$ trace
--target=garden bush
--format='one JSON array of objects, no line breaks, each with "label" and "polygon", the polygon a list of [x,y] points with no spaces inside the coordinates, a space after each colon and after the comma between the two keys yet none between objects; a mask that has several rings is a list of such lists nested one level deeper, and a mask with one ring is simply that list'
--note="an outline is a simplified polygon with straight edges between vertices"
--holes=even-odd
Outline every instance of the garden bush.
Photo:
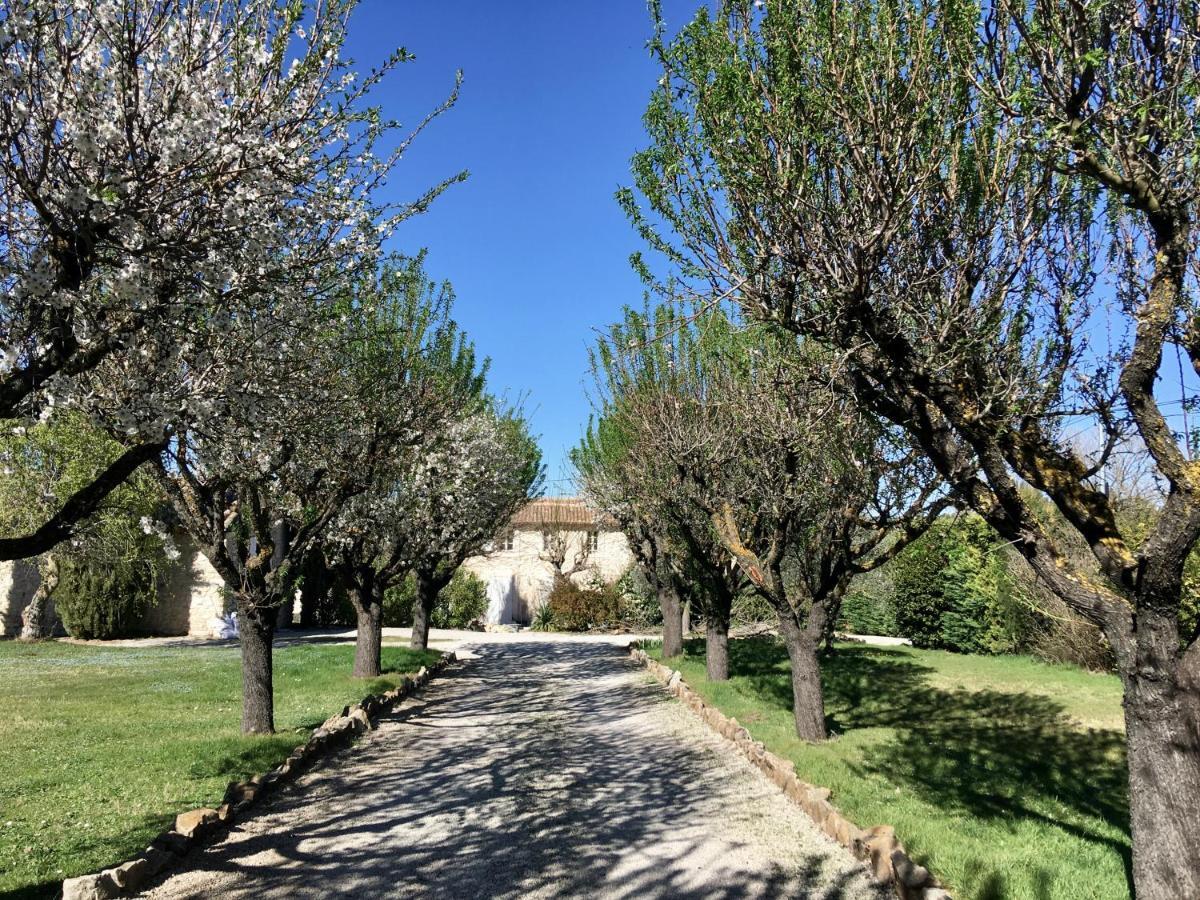
[{"label": "garden bush", "polygon": [[899,634],[894,603],[890,597],[874,595],[863,591],[851,591],[844,599],[840,610],[839,629],[853,634],[895,636]]},{"label": "garden bush", "polygon": [[[59,581],[53,593],[55,607],[69,635],[82,639],[108,639],[135,635],[138,621],[157,600],[159,583],[168,562],[161,536],[130,516],[110,512],[94,523],[86,539],[77,547],[55,552],[58,561]],[[123,489],[128,493],[136,489],[136,483]]]},{"label": "garden bush", "polygon": [[555,628],[566,631],[580,631],[616,625],[620,620],[620,606],[619,595],[615,590],[581,586],[567,577],[558,576],[547,601]]},{"label": "garden bush", "polygon": [[958,652],[994,654],[1021,651],[1028,643],[1033,626],[1030,610],[1014,593],[1014,585],[1002,544],[983,520],[970,516],[936,522],[929,532],[898,556],[893,573],[896,629],[919,647],[939,648]]},{"label": "garden bush", "polygon": [[[481,627],[487,608],[486,584],[474,574],[464,569],[459,569],[440,593],[429,622],[433,627],[461,629]],[[413,606],[416,597],[415,578],[410,575],[400,583],[391,587],[385,592],[383,608],[383,623],[385,627],[410,627],[413,623]]]}]

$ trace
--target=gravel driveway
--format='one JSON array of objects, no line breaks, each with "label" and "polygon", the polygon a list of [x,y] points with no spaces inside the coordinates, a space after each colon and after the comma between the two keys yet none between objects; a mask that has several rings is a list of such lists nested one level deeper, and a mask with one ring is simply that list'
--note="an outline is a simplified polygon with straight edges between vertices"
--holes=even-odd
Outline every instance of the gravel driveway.
[{"label": "gravel driveway", "polygon": [[824,836],[763,777],[609,644],[547,639],[480,643],[450,674],[382,720],[379,729],[284,791],[215,846],[189,857],[188,865],[149,893],[149,897],[477,897],[882,898],[858,862]]}]

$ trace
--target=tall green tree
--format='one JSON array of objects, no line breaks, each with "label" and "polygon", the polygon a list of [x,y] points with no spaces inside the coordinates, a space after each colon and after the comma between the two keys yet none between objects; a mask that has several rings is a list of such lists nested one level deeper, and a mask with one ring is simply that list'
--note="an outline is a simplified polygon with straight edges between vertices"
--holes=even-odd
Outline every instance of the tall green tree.
[{"label": "tall green tree", "polygon": [[[829,4],[815,0],[728,1],[702,12],[673,39],[655,41],[664,74],[645,116],[651,145],[635,158],[637,188],[621,197],[651,246],[670,262],[669,280],[732,297],[747,315],[828,345],[845,360],[859,401],[905,430],[964,503],[1017,549],[1060,600],[1105,632],[1124,686],[1135,891],[1144,898],[1200,896],[1200,831],[1193,798],[1200,794],[1200,632],[1180,632],[1185,562],[1200,533],[1200,486],[1187,444],[1175,435],[1155,384],[1169,374],[1167,353],[1200,367],[1196,274],[1200,35],[1195,2],[925,2]],[[1166,491],[1145,539],[1134,547],[1102,485],[1112,449],[1132,435],[1142,442]],[[1054,505],[1092,557],[1081,563],[1038,516],[1025,485]],[[1083,455],[1069,440],[1082,421],[1103,436],[1098,452]]]}]

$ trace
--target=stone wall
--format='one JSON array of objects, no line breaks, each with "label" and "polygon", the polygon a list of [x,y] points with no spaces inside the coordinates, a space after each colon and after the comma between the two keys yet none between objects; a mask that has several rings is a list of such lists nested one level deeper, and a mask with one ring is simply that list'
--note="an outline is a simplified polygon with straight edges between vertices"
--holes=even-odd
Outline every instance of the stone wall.
[{"label": "stone wall", "polygon": [[[504,580],[512,576],[518,600],[513,611],[514,621],[527,623],[548,598],[554,582],[555,566],[541,558],[545,548],[542,529],[519,527],[514,530],[511,550],[498,544],[482,555],[469,558],[463,566],[486,582],[498,577]],[[585,548],[589,532],[583,528],[566,529],[568,575],[582,585],[597,577],[608,585],[618,580],[634,563],[626,536],[620,531],[605,529],[598,530],[596,549],[589,553]],[[579,563],[573,567],[569,564],[577,558]]]},{"label": "stone wall", "polygon": [[26,559],[13,562],[0,562],[0,637],[19,637],[22,625],[21,615],[30,601],[40,582],[40,575],[35,563]]},{"label": "stone wall", "polygon": [[[209,637],[215,634],[215,620],[230,609],[223,581],[204,555],[187,539],[180,538],[176,540],[182,555],[169,568],[160,584],[158,600],[130,629],[131,633],[151,635]],[[18,637],[21,627],[21,615],[41,580],[35,563],[25,560],[0,563],[0,637]]]}]

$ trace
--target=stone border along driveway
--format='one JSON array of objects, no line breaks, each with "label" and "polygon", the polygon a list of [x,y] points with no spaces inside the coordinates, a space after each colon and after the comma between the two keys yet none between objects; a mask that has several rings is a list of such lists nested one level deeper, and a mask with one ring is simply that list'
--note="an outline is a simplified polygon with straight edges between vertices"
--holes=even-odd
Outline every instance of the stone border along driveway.
[{"label": "stone border along driveway", "polygon": [[826,835],[846,848],[857,858],[865,863],[878,881],[891,887],[899,900],[951,900],[951,896],[925,867],[916,864],[908,855],[891,826],[883,825],[861,830],[843,816],[830,802],[831,790],[806,784],[796,776],[794,764],[767,750],[762,742],[754,741],[747,729],[706,702],[687,685],[679,671],[671,669],[649,656],[636,641],[628,646],[630,655],[636,662],[647,667],[651,674],[713,730],[734,744],[747,759],[758,768],[813,820]]},{"label": "stone border along driveway", "polygon": [[218,809],[202,808],[180,813],[176,818],[174,828],[163,832],[139,855],[117,866],[95,873],[67,879],[63,883],[63,900],[107,900],[135,893],[152,879],[179,864],[192,848],[231,828],[236,821],[276,787],[292,781],[315,763],[373,727],[374,720],[420,688],[458,659],[454,652],[448,652],[428,668],[422,666],[414,678],[405,677],[397,687],[380,695],[370,695],[327,720],[277,768],[241,782],[231,782]]}]

